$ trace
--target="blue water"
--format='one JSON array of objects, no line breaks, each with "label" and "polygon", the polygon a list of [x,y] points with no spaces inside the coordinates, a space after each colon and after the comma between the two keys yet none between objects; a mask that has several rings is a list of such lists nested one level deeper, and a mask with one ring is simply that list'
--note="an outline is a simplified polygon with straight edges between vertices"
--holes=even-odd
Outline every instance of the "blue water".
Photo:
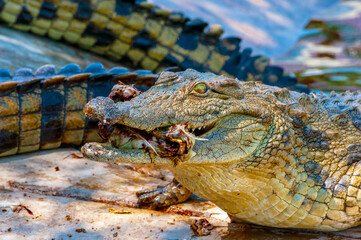
[{"label": "blue water", "polygon": [[[286,0],[192,0],[150,0],[153,2],[173,11],[180,11],[185,13],[189,18],[201,18],[211,24],[220,24],[225,31],[224,36],[240,36],[243,40],[242,47],[252,47],[257,53],[272,57],[276,57],[286,52],[304,33],[303,29],[312,16],[319,14],[325,9],[330,8],[340,0],[302,0],[300,1]],[[335,9],[335,14],[339,14],[342,9]]]}]

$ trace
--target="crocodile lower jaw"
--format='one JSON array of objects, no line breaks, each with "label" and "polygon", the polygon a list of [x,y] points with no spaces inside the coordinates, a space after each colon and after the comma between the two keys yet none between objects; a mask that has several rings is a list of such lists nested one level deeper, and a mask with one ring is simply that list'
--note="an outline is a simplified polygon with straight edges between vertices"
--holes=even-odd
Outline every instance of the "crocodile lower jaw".
[{"label": "crocodile lower jaw", "polygon": [[196,137],[185,129],[185,125],[180,124],[148,132],[143,130],[136,129],[121,125],[114,125],[110,128],[104,125],[100,125],[100,136],[106,136],[105,140],[110,141],[107,143],[87,143],[82,147],[82,151],[85,156],[91,159],[99,161],[109,162],[140,163],[175,164],[175,165],[181,161],[185,161],[196,154],[192,150]]},{"label": "crocodile lower jaw", "polygon": [[81,149],[82,153],[87,157],[93,160],[105,162],[120,163],[129,163],[148,164],[152,163],[165,165],[172,164],[172,160],[169,158],[163,158],[154,154],[150,154],[149,152],[144,149],[119,149],[113,146],[109,143],[99,143],[94,142],[90,143],[86,143]]},{"label": "crocodile lower jaw", "polygon": [[113,146],[109,143],[100,143],[92,142],[90,143],[86,143],[81,149],[82,153],[88,158],[96,161],[116,163],[123,163],[146,164],[173,165],[177,164],[180,161],[185,161],[192,157],[197,153],[191,150],[183,156],[174,158],[166,158],[158,156],[159,155],[149,153],[146,149],[119,149]]}]

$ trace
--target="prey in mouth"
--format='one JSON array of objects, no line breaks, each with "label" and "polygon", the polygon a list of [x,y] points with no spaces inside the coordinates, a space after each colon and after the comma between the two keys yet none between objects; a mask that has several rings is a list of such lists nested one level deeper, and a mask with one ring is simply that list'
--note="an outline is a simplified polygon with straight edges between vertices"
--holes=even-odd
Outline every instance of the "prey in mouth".
[{"label": "prey in mouth", "polygon": [[93,160],[109,162],[138,163],[151,163],[167,165],[177,165],[181,162],[200,164],[212,162],[227,162],[247,158],[259,146],[259,142],[263,137],[270,121],[270,115],[268,110],[254,101],[254,96],[250,93],[250,99],[245,99],[245,94],[238,80],[215,75],[210,73],[201,74],[192,70],[188,70],[181,73],[162,72],[152,88],[143,93],[131,86],[120,83],[114,86],[108,97],[98,97],[90,101],[84,108],[84,112],[87,117],[99,120],[99,135],[108,143],[87,143],[82,149],[83,153]]},{"label": "prey in mouth", "polygon": [[[208,140],[199,137],[207,129],[196,130],[187,128],[187,124],[179,124],[166,127],[158,128],[150,132],[129,127],[122,125],[116,124],[112,126],[113,130],[109,137],[105,138],[104,139],[109,141],[113,147],[124,150],[131,149],[143,149],[152,154],[162,157],[181,157],[189,153],[195,142],[195,140]],[[101,136],[105,135],[102,129],[109,129],[109,127],[101,127],[104,125],[100,124],[99,131]]]},{"label": "prey in mouth", "polygon": [[[113,162],[113,158],[120,155],[124,156],[128,155],[132,157],[136,155],[143,156],[151,159],[150,163],[165,163],[159,158],[165,158],[172,159],[174,164],[187,158],[195,154],[192,150],[196,140],[203,141],[209,140],[201,137],[213,128],[215,123],[196,128],[190,128],[188,123],[158,127],[153,130],[148,131],[127,126],[119,123],[111,124],[107,123],[105,116],[99,116],[98,131],[99,136],[108,143],[88,143],[81,150],[86,154],[96,158],[101,157]],[[115,103],[128,101],[135,97],[143,93],[133,86],[127,85],[120,82],[112,88],[112,90],[108,97],[107,101],[112,101]],[[91,106],[87,105],[84,110],[86,115],[92,117],[93,110]]]}]

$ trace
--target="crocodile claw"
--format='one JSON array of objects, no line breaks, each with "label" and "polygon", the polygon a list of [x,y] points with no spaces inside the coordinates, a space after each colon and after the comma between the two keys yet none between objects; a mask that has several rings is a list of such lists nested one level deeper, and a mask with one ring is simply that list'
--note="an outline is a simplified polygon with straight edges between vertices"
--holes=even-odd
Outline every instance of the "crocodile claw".
[{"label": "crocodile claw", "polygon": [[162,208],[167,207],[174,204],[183,202],[187,200],[192,194],[192,193],[175,179],[173,179],[170,183],[163,187],[159,185],[156,189],[150,190],[142,190],[137,192],[138,201],[136,205],[137,208],[142,208],[147,207],[154,210]]}]

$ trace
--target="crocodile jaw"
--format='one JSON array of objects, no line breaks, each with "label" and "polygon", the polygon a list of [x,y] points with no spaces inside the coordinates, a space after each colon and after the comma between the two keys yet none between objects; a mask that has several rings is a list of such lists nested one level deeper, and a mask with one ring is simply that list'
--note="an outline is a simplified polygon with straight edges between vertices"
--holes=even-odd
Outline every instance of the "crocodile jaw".
[{"label": "crocodile jaw", "polygon": [[163,158],[155,154],[151,154],[144,149],[119,149],[115,147],[108,143],[99,143],[93,142],[91,143],[86,143],[81,149],[82,153],[87,157],[91,159],[96,161],[118,163],[125,163],[148,164],[158,164],[167,165],[172,163],[172,160],[169,158]]},{"label": "crocodile jaw", "polygon": [[93,160],[107,162],[119,162],[128,163],[147,164],[151,163],[156,164],[172,164],[176,165],[179,163],[187,160],[195,155],[192,149],[195,143],[196,137],[186,129],[186,125],[180,124],[148,132],[120,125],[116,125],[112,126],[99,123],[99,133],[104,140],[108,140],[109,143],[104,144],[100,143],[87,143],[81,148],[84,155]]}]

